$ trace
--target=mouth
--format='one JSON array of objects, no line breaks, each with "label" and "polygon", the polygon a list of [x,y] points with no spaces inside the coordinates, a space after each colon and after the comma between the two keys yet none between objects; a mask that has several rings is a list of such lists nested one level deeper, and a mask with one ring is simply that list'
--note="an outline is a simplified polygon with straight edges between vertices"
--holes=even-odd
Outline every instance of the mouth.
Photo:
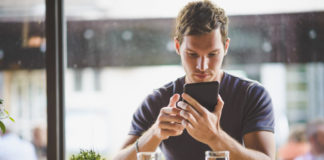
[{"label": "mouth", "polygon": [[198,73],[196,74],[194,74],[194,76],[200,79],[204,79],[208,77],[210,75],[203,73],[204,74]]}]

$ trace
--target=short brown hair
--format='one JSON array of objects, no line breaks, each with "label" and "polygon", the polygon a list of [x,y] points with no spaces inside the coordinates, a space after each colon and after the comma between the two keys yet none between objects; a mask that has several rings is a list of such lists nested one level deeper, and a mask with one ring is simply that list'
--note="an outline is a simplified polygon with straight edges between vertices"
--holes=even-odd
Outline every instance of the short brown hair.
[{"label": "short brown hair", "polygon": [[221,32],[223,44],[225,45],[227,39],[228,31],[228,18],[225,14],[225,10],[219,7],[208,0],[203,1],[191,2],[186,5],[179,13],[177,17],[176,22],[175,37],[181,45],[184,36],[189,35],[197,35],[211,32],[219,27]]}]

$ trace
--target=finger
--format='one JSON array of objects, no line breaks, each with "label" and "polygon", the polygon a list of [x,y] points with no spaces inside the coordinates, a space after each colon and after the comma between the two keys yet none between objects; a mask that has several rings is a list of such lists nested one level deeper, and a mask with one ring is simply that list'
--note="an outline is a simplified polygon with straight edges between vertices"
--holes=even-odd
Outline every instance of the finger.
[{"label": "finger", "polygon": [[161,135],[174,136],[178,136],[178,135],[182,134],[183,130],[179,131],[165,129],[161,129],[160,132]]},{"label": "finger", "polygon": [[174,115],[172,114],[176,115],[174,114],[180,114],[178,113],[182,110],[181,109],[172,107],[165,107],[161,109],[161,113],[164,114],[169,114]]},{"label": "finger", "polygon": [[182,94],[183,99],[187,101],[199,114],[203,116],[207,114],[208,110],[203,107],[202,105],[189,95],[185,93]]},{"label": "finger", "polygon": [[178,107],[182,108],[181,109],[186,111],[193,115],[195,119],[197,119],[201,116],[199,114],[193,107],[186,103],[182,101],[179,101],[178,103]]},{"label": "finger", "polygon": [[185,120],[181,120],[183,121],[181,122],[183,126],[187,127],[189,122],[188,121],[184,119]]},{"label": "finger", "polygon": [[215,108],[213,112],[214,113],[220,117],[221,115],[224,103],[224,102],[221,97],[222,96],[218,95],[218,99],[217,104],[215,107]]},{"label": "finger", "polygon": [[187,130],[193,130],[194,128],[192,124],[185,120],[182,121],[182,125],[184,125]]},{"label": "finger", "polygon": [[180,123],[172,123],[166,122],[162,122],[158,124],[159,128],[164,129],[179,131],[183,130],[184,128],[184,126]]},{"label": "finger", "polygon": [[158,118],[159,121],[162,122],[171,122],[182,123],[180,122],[184,119],[182,117],[178,115],[176,116],[174,116],[166,114],[161,114]]},{"label": "finger", "polygon": [[180,113],[180,117],[181,116],[188,122],[194,126],[196,126],[198,124],[197,121],[193,115],[188,112],[184,110],[183,109]]},{"label": "finger", "polygon": [[175,94],[170,98],[169,105],[167,106],[175,108],[176,106],[177,101],[179,101],[180,97],[180,95],[179,94]]}]

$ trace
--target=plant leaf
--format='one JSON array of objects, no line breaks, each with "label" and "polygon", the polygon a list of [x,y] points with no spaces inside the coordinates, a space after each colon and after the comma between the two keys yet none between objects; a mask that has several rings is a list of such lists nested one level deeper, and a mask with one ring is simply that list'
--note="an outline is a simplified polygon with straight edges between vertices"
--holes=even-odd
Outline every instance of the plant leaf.
[{"label": "plant leaf", "polygon": [[102,158],[100,154],[95,152],[94,150],[86,150],[80,149],[80,153],[76,154],[77,155],[72,155],[69,160],[107,160],[104,158]]},{"label": "plant leaf", "polygon": [[3,102],[2,98],[1,100],[0,98],[0,104],[4,103]]},{"label": "plant leaf", "polygon": [[0,127],[2,131],[2,133],[5,133],[6,132],[6,128],[2,121],[0,121]]},{"label": "plant leaf", "polygon": [[13,122],[15,122],[15,120],[11,117],[8,118]]},{"label": "plant leaf", "polygon": [[6,110],[3,111],[8,115],[9,115],[9,112]]}]

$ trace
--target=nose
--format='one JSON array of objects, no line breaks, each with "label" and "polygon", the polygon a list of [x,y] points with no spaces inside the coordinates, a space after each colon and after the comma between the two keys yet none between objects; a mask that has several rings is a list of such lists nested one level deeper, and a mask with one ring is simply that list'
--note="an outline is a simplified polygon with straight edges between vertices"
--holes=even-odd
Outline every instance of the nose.
[{"label": "nose", "polygon": [[206,71],[204,70],[208,69],[208,59],[204,57],[200,57],[196,60],[198,61],[197,64],[196,68],[201,71]]}]

